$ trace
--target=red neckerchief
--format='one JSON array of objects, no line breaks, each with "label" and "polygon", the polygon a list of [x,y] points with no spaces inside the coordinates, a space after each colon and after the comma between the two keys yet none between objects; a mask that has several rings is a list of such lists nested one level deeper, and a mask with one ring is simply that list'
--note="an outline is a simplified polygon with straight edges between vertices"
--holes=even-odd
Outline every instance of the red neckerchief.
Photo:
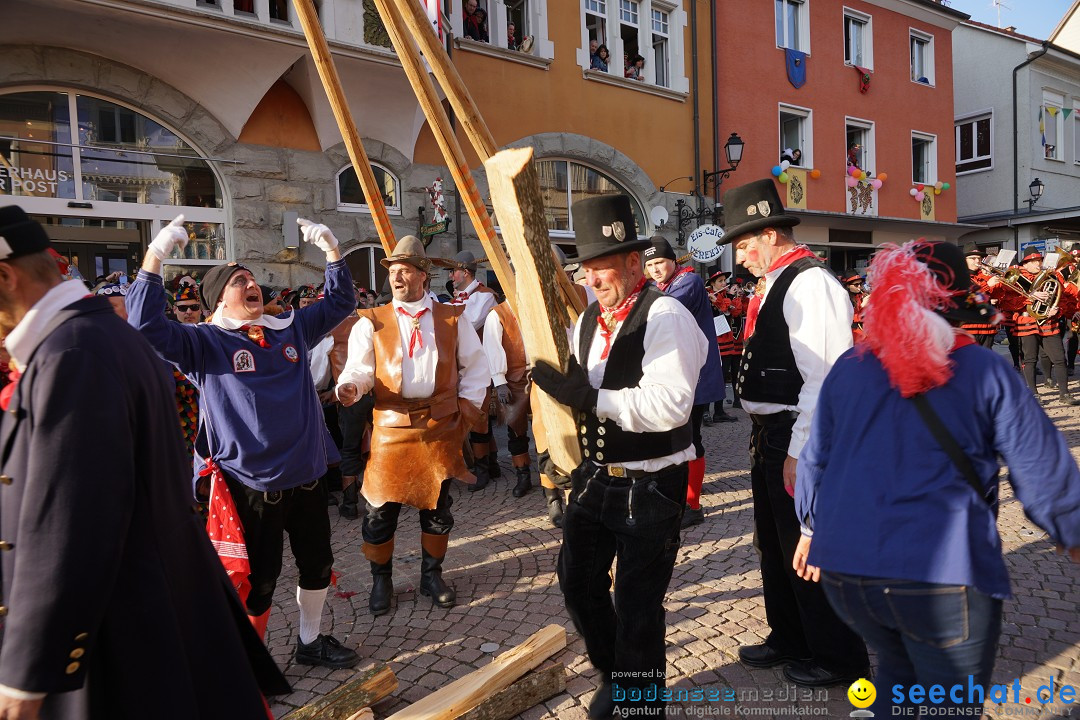
[{"label": "red neckerchief", "polygon": [[647,279],[642,277],[628,297],[616,307],[612,309],[605,308],[601,305],[601,313],[597,318],[605,344],[600,360],[605,360],[609,354],[613,335],[619,323],[625,320],[645,285]]},{"label": "red neckerchief", "polygon": [[[792,250],[775,259],[766,272],[767,274],[790,264],[796,260],[806,257],[817,257],[806,245],[798,245]],[[746,319],[744,329],[744,338],[749,338],[754,331],[762,300],[763,294],[755,294],[749,302],[746,313]]]},{"label": "red neckerchief", "polygon": [[7,411],[20,377],[22,373],[11,363],[8,375],[9,379],[9,383],[0,390],[0,410]]},{"label": "red neckerchief", "polygon": [[450,304],[454,305],[458,305],[465,304],[470,295],[467,291],[458,291],[455,295]]},{"label": "red neckerchief", "polygon": [[411,319],[412,325],[412,330],[409,343],[409,358],[413,357],[415,347],[423,348],[422,336],[420,330],[420,318],[429,310],[426,307],[421,309],[413,316],[401,307],[397,307],[397,312]]},{"label": "red neckerchief", "polygon": [[672,275],[668,281],[663,283],[657,283],[658,288],[663,292],[666,292],[668,288],[672,285],[679,276],[693,271],[692,267],[686,267],[680,269]]},{"label": "red neckerchief", "polygon": [[954,352],[959,349],[968,345],[976,344],[974,338],[966,332],[957,332],[955,334],[953,347],[950,352]]},{"label": "red neckerchief", "polygon": [[270,348],[271,344],[266,340],[264,330],[262,326],[244,325],[237,329],[244,332],[245,332],[250,339],[262,348]]}]

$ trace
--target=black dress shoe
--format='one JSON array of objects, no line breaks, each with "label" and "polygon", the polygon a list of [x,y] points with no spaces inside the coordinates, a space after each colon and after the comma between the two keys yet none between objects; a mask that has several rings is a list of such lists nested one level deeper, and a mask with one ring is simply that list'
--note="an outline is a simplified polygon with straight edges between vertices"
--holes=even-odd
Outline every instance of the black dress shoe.
[{"label": "black dress shoe", "polygon": [[861,677],[869,677],[869,668],[861,672],[841,671],[834,671],[828,670],[812,662],[796,661],[784,668],[783,674],[786,679],[799,686],[813,688],[850,685]]},{"label": "black dress shoe", "polygon": [[612,694],[612,687],[610,682],[604,681],[593,695],[588,706],[587,714],[590,720],[605,720],[612,717],[615,710],[615,706]]},{"label": "black dress shoe", "polygon": [[298,640],[295,656],[297,664],[316,665],[332,668],[348,668],[357,665],[360,660],[358,653],[353,650],[346,648],[337,640],[330,636],[320,634],[312,643],[304,644]]},{"label": "black dress shoe", "polygon": [[764,643],[759,645],[741,646],[738,651],[739,659],[744,665],[761,668],[768,668],[787,663],[806,659],[793,654],[777,650]]}]

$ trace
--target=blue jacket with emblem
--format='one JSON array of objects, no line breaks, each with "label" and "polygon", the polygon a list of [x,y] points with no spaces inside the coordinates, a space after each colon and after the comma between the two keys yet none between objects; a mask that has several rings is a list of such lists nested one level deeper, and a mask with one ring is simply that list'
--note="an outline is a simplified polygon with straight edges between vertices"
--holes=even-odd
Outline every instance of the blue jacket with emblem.
[{"label": "blue jacket with emblem", "polygon": [[264,328],[265,340],[270,347],[260,347],[243,332],[226,330],[210,323],[183,325],[169,321],[165,316],[166,298],[161,276],[141,270],[127,295],[129,322],[142,332],[161,357],[179,367],[200,389],[200,433],[195,462],[195,475],[205,466],[201,454],[207,450],[227,475],[258,491],[282,490],[306,484],[322,476],[337,452],[328,432],[308,362],[309,349],[355,310],[351,276],[343,259],[326,266],[324,301],[276,317],[280,322],[292,321],[280,329]]},{"label": "blue jacket with emblem", "polygon": [[702,405],[723,400],[726,394],[722,364],[717,343],[712,310],[702,278],[693,272],[685,272],[675,277],[664,293],[679,300],[691,313],[708,341],[708,349],[705,364],[700,372],[693,405]]}]

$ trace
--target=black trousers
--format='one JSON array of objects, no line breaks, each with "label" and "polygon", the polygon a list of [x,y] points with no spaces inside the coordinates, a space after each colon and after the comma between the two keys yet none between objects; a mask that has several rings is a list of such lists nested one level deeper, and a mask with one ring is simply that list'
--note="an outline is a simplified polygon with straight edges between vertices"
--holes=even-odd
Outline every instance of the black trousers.
[{"label": "black trousers", "polygon": [[[725,383],[730,383],[732,387],[733,400],[738,398],[734,381],[737,365],[740,355],[722,355],[721,359]],[[725,414],[724,403],[724,399],[714,402],[714,415],[721,415]]]},{"label": "black trousers", "polygon": [[793,498],[784,489],[783,470],[796,413],[779,413],[767,416],[754,416],[750,446],[752,491],[754,504],[755,525],[754,544],[760,558],[764,601],[770,632],[765,644],[778,651],[798,657],[812,658],[813,662],[830,671],[863,675],[869,668],[868,654],[863,640],[838,617],[830,605],[819,583],[805,581],[796,574],[792,566],[795,550],[801,535]]},{"label": "black trousers", "polygon": [[[367,511],[362,524],[362,537],[367,544],[377,545],[393,539],[396,531],[402,503],[388,502],[378,507],[366,503]],[[419,510],[419,519],[422,532],[434,535],[448,535],[455,524],[451,511],[453,500],[450,494],[450,479],[443,481],[435,508],[431,510]]]},{"label": "black trousers", "polygon": [[507,424],[508,446],[508,450],[511,456],[523,455],[529,453],[529,437],[527,432],[523,435],[519,435]]},{"label": "black trousers", "polygon": [[[570,617],[585,643],[590,662],[609,680],[623,688],[664,687],[666,674],[664,600],[680,544],[680,527],[687,489],[688,467],[685,463],[634,479],[609,477],[605,469],[593,472],[575,471],[563,522],[563,540],[556,571]],[[610,568],[618,557],[613,596],[611,592]],[[645,703],[644,713],[649,707],[662,709],[662,702]]]},{"label": "black trousers", "polygon": [[707,404],[693,405],[690,418],[692,429],[692,439],[695,450],[695,458],[704,458],[704,449],[701,430],[704,414],[709,410],[709,405]]},{"label": "black trousers", "polygon": [[339,406],[337,412],[338,427],[341,435],[340,451],[342,458],[340,469],[341,474],[345,476],[362,476],[366,464],[362,449],[363,438],[366,427],[371,421],[374,399],[373,395],[369,394],[360,398],[357,402],[350,406]]},{"label": "black trousers", "polygon": [[996,336],[995,334],[976,334],[972,336],[976,343],[984,347],[991,348],[993,347]]},{"label": "black trousers", "polygon": [[1064,393],[1067,389],[1067,370],[1065,366],[1064,350],[1061,336],[1057,334],[1045,338],[1036,334],[1020,337],[1024,357],[1023,374],[1031,392],[1037,393],[1035,378],[1035,367],[1040,349],[1044,352],[1052,365],[1053,378],[1057,384],[1058,391]]},{"label": "black trousers", "polygon": [[251,590],[246,602],[247,612],[257,617],[271,608],[274,590],[282,567],[284,536],[287,532],[299,574],[299,587],[309,590],[321,590],[330,584],[333,557],[330,540],[331,531],[327,507],[327,487],[321,479],[288,490],[269,492],[256,491],[226,476],[226,483],[235,503],[238,517],[243,527],[245,544],[249,558]]}]

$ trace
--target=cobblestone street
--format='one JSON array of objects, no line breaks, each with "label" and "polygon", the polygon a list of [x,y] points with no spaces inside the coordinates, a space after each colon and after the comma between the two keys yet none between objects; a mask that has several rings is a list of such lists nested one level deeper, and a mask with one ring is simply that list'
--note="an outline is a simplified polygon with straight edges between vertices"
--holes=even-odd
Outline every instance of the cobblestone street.
[{"label": "cobblestone street", "polygon": [[[419,581],[420,535],[416,510],[404,510],[396,542],[394,576],[396,605],[391,613],[375,619],[366,610],[371,576],[361,552],[360,522],[344,520],[331,507],[338,588],[331,588],[323,629],[362,653],[364,667],[375,661],[387,661],[399,680],[399,690],[373,709],[381,719],[488,662],[493,654],[480,650],[484,643],[498,643],[500,654],[552,622],[567,628],[568,648],[553,659],[567,666],[567,690],[520,716],[524,718],[582,718],[598,679],[565,612],[554,571],[561,533],[548,524],[538,489],[521,499],[511,497],[512,475],[505,449],[502,455],[504,477],[478,493],[468,493],[462,484],[453,488],[455,519],[444,575],[457,588],[458,606],[442,611],[415,591]],[[707,521],[683,534],[683,543],[666,602],[669,686],[734,689],[736,702],[685,704],[671,709],[672,716],[784,717],[812,715],[846,716],[853,710],[842,687],[810,693],[785,683],[780,668],[753,671],[737,663],[737,646],[761,642],[767,633],[757,562],[752,545],[752,509],[747,448],[750,419],[736,409],[740,421],[706,428],[707,472],[702,503]],[[1080,685],[1080,570],[1055,552],[1043,533],[1028,521],[1006,485],[999,522],[1015,596],[1005,604],[1005,620],[993,683],[1022,682],[1021,706],[988,707],[993,715],[1064,716],[1072,706],[1041,706],[1033,696],[1039,685]],[[347,681],[355,672],[298,666],[291,662],[296,640],[295,570],[287,565],[279,584],[268,635],[269,646],[292,684],[295,693],[276,699],[272,707],[276,718]],[[1080,458],[1080,411],[1052,403],[1047,410]]]}]

